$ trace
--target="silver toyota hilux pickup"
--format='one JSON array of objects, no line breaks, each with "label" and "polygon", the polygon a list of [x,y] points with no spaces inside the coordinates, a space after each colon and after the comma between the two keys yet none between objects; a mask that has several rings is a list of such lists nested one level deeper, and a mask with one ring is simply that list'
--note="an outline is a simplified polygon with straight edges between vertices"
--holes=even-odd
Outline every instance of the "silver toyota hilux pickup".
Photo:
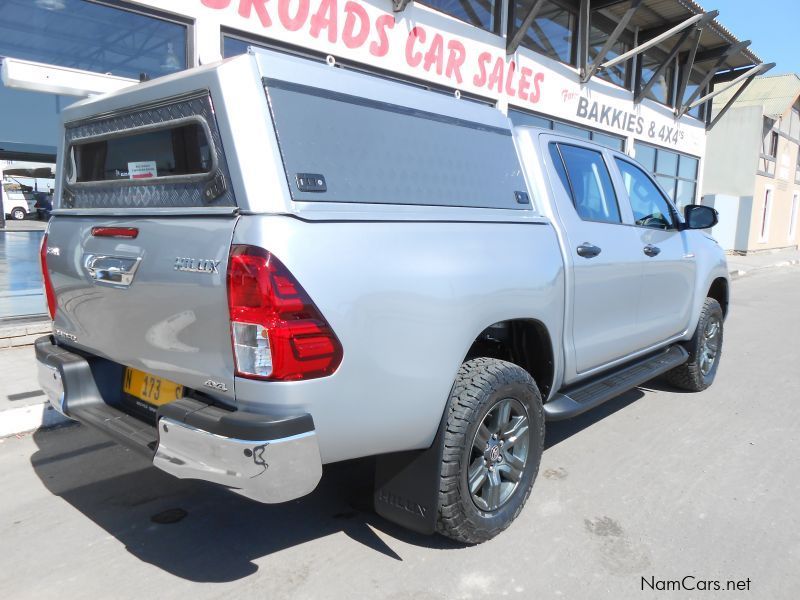
[{"label": "silver toyota hilux pickup", "polygon": [[58,412],[105,433],[173,476],[215,482],[263,503],[285,502],[313,491],[325,464],[375,455],[374,503],[378,514],[411,528],[474,544],[491,538],[511,524],[531,492],[542,454],[546,422],[575,416],[663,373],[677,386],[698,392],[712,383],[719,363],[729,286],[724,252],[704,231],[718,220],[713,209],[692,205],[680,213],[649,175],[626,154],[536,128],[514,128],[501,112],[489,106],[311,59],[252,49],[248,54],[79,102],[64,110],[56,206],[40,251],[53,332],[35,343],[41,384]]}]

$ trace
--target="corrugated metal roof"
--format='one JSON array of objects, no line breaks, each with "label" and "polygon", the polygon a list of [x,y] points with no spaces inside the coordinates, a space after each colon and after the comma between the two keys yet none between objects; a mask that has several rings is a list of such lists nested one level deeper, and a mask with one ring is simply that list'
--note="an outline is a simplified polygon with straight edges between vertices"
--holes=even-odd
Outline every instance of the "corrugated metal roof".
[{"label": "corrugated metal roof", "polygon": [[[669,23],[678,23],[698,14],[709,12],[693,0],[645,0],[639,8],[631,20],[630,27],[645,30],[661,27]],[[738,38],[717,20],[713,20],[702,32],[700,40],[700,49],[711,49],[738,42]],[[763,62],[755,53],[747,49],[742,52],[727,58],[727,68],[736,68]],[[629,6],[629,2],[621,2],[609,6],[606,10],[612,18],[620,19]],[[671,38],[663,44],[665,48],[670,47],[676,38]],[[691,42],[687,41],[681,50],[688,50]],[[724,7],[720,12],[720,17],[724,19]]]},{"label": "corrugated metal roof", "polygon": [[[795,103],[800,95],[800,77],[796,74],[779,75],[756,77],[735,102],[733,107],[756,106],[761,105],[765,116],[775,119],[779,118],[787,109]],[[714,109],[717,110],[726,104],[740,86],[734,86],[714,98]]]}]

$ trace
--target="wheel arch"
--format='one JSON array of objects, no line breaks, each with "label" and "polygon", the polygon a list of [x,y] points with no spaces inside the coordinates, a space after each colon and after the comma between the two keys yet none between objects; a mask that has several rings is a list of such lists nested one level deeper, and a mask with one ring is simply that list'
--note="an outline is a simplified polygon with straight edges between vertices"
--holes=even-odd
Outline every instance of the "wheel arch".
[{"label": "wheel arch", "polygon": [[518,318],[500,321],[487,326],[475,337],[461,363],[475,358],[484,357],[501,359],[517,365],[527,371],[534,379],[545,402],[553,389],[555,373],[555,365],[552,338],[546,325],[540,320],[528,318]]},{"label": "wheel arch", "polygon": [[723,317],[727,317],[729,302],[729,281],[724,277],[717,277],[711,284],[707,292],[706,296],[715,299],[720,304],[723,313]]}]

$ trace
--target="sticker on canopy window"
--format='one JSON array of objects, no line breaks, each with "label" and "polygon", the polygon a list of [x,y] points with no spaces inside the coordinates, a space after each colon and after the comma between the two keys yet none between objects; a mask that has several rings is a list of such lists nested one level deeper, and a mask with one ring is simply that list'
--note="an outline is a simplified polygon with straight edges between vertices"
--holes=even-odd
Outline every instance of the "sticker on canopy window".
[{"label": "sticker on canopy window", "polygon": [[129,178],[135,180],[144,179],[148,179],[157,177],[157,167],[155,161],[137,161],[137,162],[128,162],[128,170]]}]

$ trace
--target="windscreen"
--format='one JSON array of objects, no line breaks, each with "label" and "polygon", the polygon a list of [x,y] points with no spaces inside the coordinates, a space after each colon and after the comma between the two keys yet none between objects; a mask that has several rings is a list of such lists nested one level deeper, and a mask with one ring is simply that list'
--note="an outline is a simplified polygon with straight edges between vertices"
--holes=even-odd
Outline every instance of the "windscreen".
[{"label": "windscreen", "polygon": [[292,198],[297,201],[307,201],[530,209],[530,204],[510,130],[388,103],[278,80],[265,82]]}]

